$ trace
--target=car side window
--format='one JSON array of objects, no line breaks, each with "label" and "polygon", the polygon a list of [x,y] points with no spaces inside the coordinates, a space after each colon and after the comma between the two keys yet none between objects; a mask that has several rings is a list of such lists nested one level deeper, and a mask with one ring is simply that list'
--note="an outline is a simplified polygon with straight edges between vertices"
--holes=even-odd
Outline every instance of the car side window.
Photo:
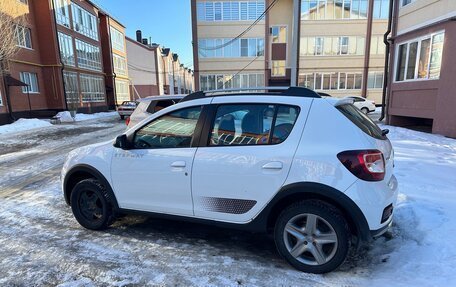
[{"label": "car side window", "polygon": [[[286,106],[269,104],[229,104],[225,105],[220,105],[217,110],[209,142],[210,146],[250,145],[258,145],[275,144],[283,142],[290,133],[298,114],[298,108]],[[271,128],[274,124],[274,129]]]},{"label": "car side window", "polygon": [[284,105],[278,107],[276,118],[273,130],[273,135],[271,139],[271,144],[278,144],[283,142],[288,137],[292,130],[298,116],[299,112],[299,108],[291,106],[282,106]]},{"label": "car side window", "polygon": [[152,114],[161,110],[167,107],[174,105],[176,103],[172,100],[160,100],[156,101],[152,101],[147,109],[147,112]]},{"label": "car side window", "polygon": [[195,107],[186,108],[169,113],[154,120],[137,131],[134,137],[133,145],[135,149],[175,148],[183,148],[190,147],[200,114],[202,107],[200,106],[193,106]]}]

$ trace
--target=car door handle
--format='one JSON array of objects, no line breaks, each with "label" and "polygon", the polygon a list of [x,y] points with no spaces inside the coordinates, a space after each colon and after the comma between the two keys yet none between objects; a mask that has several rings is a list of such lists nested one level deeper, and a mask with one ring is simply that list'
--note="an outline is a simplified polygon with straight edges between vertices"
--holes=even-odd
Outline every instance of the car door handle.
[{"label": "car door handle", "polygon": [[186,162],[184,161],[176,161],[172,163],[171,166],[171,167],[178,168],[182,168],[186,166]]},{"label": "car door handle", "polygon": [[275,170],[279,170],[283,168],[283,164],[284,163],[276,161],[278,162],[271,162],[267,163],[261,167],[264,169]]}]

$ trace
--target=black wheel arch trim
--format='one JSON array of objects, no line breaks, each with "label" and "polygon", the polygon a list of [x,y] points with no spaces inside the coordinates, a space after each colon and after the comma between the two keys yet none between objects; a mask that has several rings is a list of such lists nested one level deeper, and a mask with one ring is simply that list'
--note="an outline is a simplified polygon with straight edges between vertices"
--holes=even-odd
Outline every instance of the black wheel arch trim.
[{"label": "black wheel arch trim", "polygon": [[72,182],[69,182],[73,175],[79,173],[83,173],[90,174],[92,178],[99,180],[101,184],[105,187],[108,192],[113,200],[114,208],[116,210],[120,209],[119,208],[116,198],[111,186],[108,181],[102,173],[95,168],[89,165],[85,164],[79,164],[72,167],[65,175],[63,182],[63,189],[65,201],[69,206],[70,204],[71,190],[68,190],[69,184]]},{"label": "black wheel arch trim", "polygon": [[329,186],[323,184],[311,182],[299,182],[283,186],[281,189],[252,222],[248,224],[255,230],[267,230],[270,228],[271,220],[275,220],[274,216],[280,207],[281,203],[294,199],[302,200],[311,199],[318,199],[333,205],[340,210],[347,218],[349,224],[353,225],[356,230],[354,231],[361,241],[367,242],[371,240],[372,238],[368,223],[360,208],[346,195],[342,192]]}]

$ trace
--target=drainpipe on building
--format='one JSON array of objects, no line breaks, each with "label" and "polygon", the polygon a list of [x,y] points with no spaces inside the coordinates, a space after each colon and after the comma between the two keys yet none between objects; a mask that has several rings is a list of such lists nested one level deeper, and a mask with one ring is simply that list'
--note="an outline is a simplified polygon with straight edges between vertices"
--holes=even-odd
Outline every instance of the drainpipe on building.
[{"label": "drainpipe on building", "polygon": [[385,33],[383,39],[384,44],[386,45],[385,52],[384,76],[383,83],[382,94],[381,115],[379,119],[381,121],[385,118],[386,114],[385,112],[386,106],[387,89],[388,83],[389,62],[390,52],[390,47],[391,43],[388,41],[388,37],[392,30],[392,21],[394,5],[394,0],[390,0],[389,7],[389,13],[387,30]]},{"label": "drainpipe on building", "polygon": [[366,34],[365,51],[364,62],[362,83],[362,87],[361,96],[365,98],[367,98],[367,90],[368,76],[370,61],[370,47],[372,34],[373,16],[374,0],[369,0],[368,5],[369,9],[368,10],[367,29]]},{"label": "drainpipe on building", "polygon": [[65,106],[65,110],[68,110],[68,102],[66,94],[65,82],[64,77],[64,69],[65,67],[63,62],[62,61],[61,53],[60,51],[58,34],[57,27],[57,22],[56,18],[55,11],[54,1],[51,1],[52,5],[52,12],[54,21],[55,29],[55,33],[57,44],[58,47],[57,47],[59,59],[59,61],[61,65],[61,71],[63,86],[62,84],[64,94]]},{"label": "drainpipe on building", "polygon": [[291,64],[291,77],[290,86],[297,86],[298,74],[299,47],[298,45],[299,39],[300,11],[300,0],[293,0],[293,15],[292,38],[292,51],[290,60]]},{"label": "drainpipe on building", "polygon": [[[114,103],[114,107],[112,108],[116,109],[117,103],[116,85],[115,82],[116,78],[116,74],[114,71],[114,65],[112,47],[112,41],[110,33],[110,17],[111,16],[107,15],[108,21],[108,26],[109,46],[110,44],[109,48],[111,52],[110,58],[111,60],[112,73],[113,81],[113,87]],[[109,105],[108,106],[109,108]]]}]

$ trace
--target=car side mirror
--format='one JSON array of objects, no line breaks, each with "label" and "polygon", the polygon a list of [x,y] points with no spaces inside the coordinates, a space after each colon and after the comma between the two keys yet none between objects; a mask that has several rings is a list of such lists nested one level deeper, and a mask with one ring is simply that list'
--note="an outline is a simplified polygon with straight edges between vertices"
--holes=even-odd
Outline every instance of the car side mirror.
[{"label": "car side mirror", "polygon": [[127,150],[129,147],[129,145],[127,137],[125,134],[122,134],[117,137],[114,144],[114,147],[124,149],[122,150]]}]

